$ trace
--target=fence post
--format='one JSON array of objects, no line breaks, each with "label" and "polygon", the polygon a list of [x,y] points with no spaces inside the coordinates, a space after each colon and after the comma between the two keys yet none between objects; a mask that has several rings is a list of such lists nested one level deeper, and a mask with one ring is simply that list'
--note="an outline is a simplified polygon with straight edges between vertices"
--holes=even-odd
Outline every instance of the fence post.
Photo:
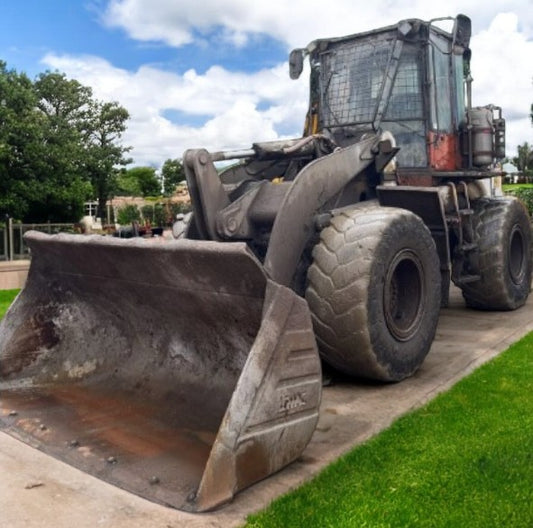
[{"label": "fence post", "polygon": [[12,261],[13,259],[14,261],[14,247],[13,226],[13,219],[9,216],[7,230],[8,228],[8,260]]},{"label": "fence post", "polygon": [[23,236],[24,232],[22,223],[18,223],[19,243],[19,250],[20,258],[25,258],[24,253],[24,243]]},{"label": "fence post", "polygon": [[2,231],[3,231],[3,254],[2,256],[6,259],[4,260],[8,260],[9,256],[8,245],[8,228],[7,217],[5,227]]}]

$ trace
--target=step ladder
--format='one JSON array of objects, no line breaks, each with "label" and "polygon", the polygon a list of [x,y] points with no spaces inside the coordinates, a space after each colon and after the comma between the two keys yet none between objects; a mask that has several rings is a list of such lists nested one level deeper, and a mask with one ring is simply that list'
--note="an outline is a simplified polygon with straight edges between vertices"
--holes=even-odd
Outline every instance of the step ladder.
[{"label": "step ladder", "polygon": [[[477,265],[474,265],[478,251],[478,246],[475,239],[472,217],[474,212],[470,204],[466,182],[461,182],[457,185],[452,182],[448,183],[452,198],[453,210],[445,215],[446,221],[449,227],[457,236],[458,242],[454,250],[452,273],[452,281],[458,286],[478,281],[482,278],[476,271]],[[460,192],[464,207],[461,207],[459,197]]]}]

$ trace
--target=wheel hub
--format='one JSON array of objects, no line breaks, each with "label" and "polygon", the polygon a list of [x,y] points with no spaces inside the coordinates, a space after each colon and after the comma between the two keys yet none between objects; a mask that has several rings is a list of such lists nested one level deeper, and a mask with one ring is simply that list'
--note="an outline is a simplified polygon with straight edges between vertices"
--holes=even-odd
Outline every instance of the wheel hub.
[{"label": "wheel hub", "polygon": [[405,249],[396,254],[390,265],[385,279],[384,296],[384,313],[387,326],[394,337],[400,341],[406,341],[416,334],[422,317],[424,292],[423,269],[420,261],[414,252],[409,249]]}]

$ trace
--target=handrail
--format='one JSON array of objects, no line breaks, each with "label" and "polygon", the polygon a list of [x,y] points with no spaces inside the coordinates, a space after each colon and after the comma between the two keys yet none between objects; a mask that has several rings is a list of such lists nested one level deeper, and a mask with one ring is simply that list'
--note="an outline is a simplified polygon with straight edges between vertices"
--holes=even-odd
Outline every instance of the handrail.
[{"label": "handrail", "polygon": [[30,258],[29,250],[24,241],[23,234],[30,230],[34,230],[46,233],[52,234],[60,232],[73,232],[75,229],[75,224],[71,223],[26,223],[14,222],[9,218],[4,227],[0,226],[0,261],[11,261]]}]

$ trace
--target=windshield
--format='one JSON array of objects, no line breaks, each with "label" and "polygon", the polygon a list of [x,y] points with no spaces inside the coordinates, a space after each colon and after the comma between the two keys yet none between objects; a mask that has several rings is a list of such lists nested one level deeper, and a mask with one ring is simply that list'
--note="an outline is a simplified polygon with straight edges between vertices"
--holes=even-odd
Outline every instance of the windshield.
[{"label": "windshield", "polygon": [[392,133],[401,149],[396,157],[399,167],[422,167],[427,165],[426,139],[422,88],[424,80],[422,66],[422,50],[419,43],[406,42],[397,38],[397,31],[369,35],[364,38],[348,39],[330,43],[327,50],[316,55],[314,70],[320,72],[320,109],[323,128],[331,131],[337,143],[343,146],[352,142],[361,134],[367,131],[387,130]]},{"label": "windshield", "polygon": [[328,50],[320,55],[320,68],[321,76],[323,123],[325,127],[333,127],[341,125],[373,123],[378,110],[379,103],[383,89],[394,45],[395,35],[388,33],[380,36],[374,35],[365,40],[339,42],[329,46]]}]

